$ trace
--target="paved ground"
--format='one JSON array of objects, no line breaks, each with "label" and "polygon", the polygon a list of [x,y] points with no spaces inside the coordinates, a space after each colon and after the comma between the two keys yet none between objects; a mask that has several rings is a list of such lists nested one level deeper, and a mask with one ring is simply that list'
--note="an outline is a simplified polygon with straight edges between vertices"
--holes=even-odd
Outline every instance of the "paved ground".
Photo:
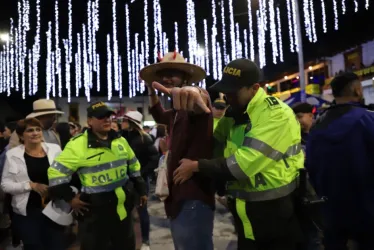
[{"label": "paved ground", "polygon": [[[149,201],[148,208],[151,218],[151,250],[174,250],[169,227],[169,223],[165,215],[163,203],[154,199]],[[230,215],[222,205],[217,204],[217,208],[215,216],[214,231],[213,235],[214,239],[215,250],[232,250],[236,249],[236,235],[234,235],[234,228],[232,224],[230,219]],[[140,248],[141,243],[140,228],[139,223],[135,223],[135,230],[137,237],[138,248]],[[14,248],[9,245],[5,247],[5,250],[20,250],[23,248]],[[77,244],[68,250],[79,250],[79,245]]]}]

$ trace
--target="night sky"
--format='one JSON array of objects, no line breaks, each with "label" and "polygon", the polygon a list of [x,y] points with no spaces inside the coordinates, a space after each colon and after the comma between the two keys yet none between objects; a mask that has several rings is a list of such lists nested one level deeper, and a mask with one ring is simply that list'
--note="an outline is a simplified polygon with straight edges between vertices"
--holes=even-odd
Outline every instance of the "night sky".
[{"label": "night sky", "polygon": [[[333,55],[342,51],[353,47],[366,41],[374,39],[374,30],[372,26],[374,22],[374,0],[370,0],[371,5],[368,11],[364,9],[365,0],[357,0],[359,4],[359,11],[354,14],[354,0],[346,1],[347,13],[342,16],[341,9],[341,0],[337,0],[339,8],[339,31],[334,31],[334,21],[332,0],[325,0],[327,16],[328,34],[322,34],[322,17],[320,5],[321,0],[314,0],[316,21],[316,27],[318,34],[318,40],[317,44],[311,44],[305,36],[303,40],[305,61],[310,61]],[[274,80],[288,72],[297,72],[297,54],[290,54],[286,2],[286,0],[274,0],[275,4],[279,6],[281,10],[282,20],[283,46],[285,62],[275,65],[272,62],[270,39],[270,32],[267,32],[267,65],[264,69],[264,80]],[[179,25],[179,45],[183,51],[187,51],[187,41],[186,0],[160,0],[162,9],[163,29],[167,33],[169,40],[169,48],[173,51],[174,43],[174,22],[177,21]],[[112,33],[112,5],[110,0],[100,0],[100,29],[97,38],[97,49],[103,60],[106,54],[106,34]],[[203,19],[208,18],[208,27],[212,24],[211,11],[211,0],[195,0],[197,32],[200,44],[204,44],[203,34]],[[140,40],[144,40],[143,0],[136,0],[130,6],[130,12],[131,34],[140,33]],[[0,0],[0,32],[8,32],[10,17],[17,18],[17,0]],[[48,21],[54,21],[54,0],[41,0],[41,12],[42,28],[41,32],[42,50],[42,57],[46,55],[45,40]],[[82,23],[87,20],[85,0],[73,0],[73,31],[74,45],[76,41],[76,33],[81,33]],[[126,61],[126,55],[124,11],[124,4],[131,1],[117,0],[117,14],[119,49],[124,61]],[[60,38],[67,38],[68,17],[67,12],[68,0],[59,0],[60,10]],[[233,0],[234,6],[234,14],[242,13],[247,11],[247,0]],[[153,21],[152,4],[149,0],[149,22],[150,44],[153,44]],[[235,16],[235,20],[243,28],[248,28],[248,15]],[[31,27],[35,27],[35,0],[30,0],[31,8]],[[6,98],[11,104],[20,102],[20,96],[16,93],[10,98],[0,94],[1,99]],[[127,85],[127,70],[123,70],[123,93],[126,97],[128,92]],[[101,81],[103,86],[106,80],[106,65],[101,62]],[[28,48],[32,46],[35,29],[28,32]],[[25,103],[29,104],[34,100],[45,96],[45,91],[41,90],[35,98],[29,98]],[[39,74],[44,75],[45,59],[41,59]],[[96,95],[107,96],[105,88],[101,93],[91,92],[92,96]],[[252,9],[258,9],[257,1],[253,1]],[[254,25],[256,46],[257,48],[257,29]],[[39,79],[39,86],[44,86],[43,79]],[[208,85],[213,83],[212,79],[207,78]],[[72,85],[74,85],[74,75],[72,70]],[[302,27],[304,27],[303,16],[301,16]],[[218,25],[218,34],[220,35],[220,25]],[[302,10],[302,1],[299,0],[300,6]],[[220,18],[218,13],[218,23],[221,23]],[[122,68],[127,69],[126,64]],[[84,96],[84,89],[81,94]],[[62,41],[60,47],[63,48]],[[72,49],[74,54],[76,49]],[[118,96],[118,92],[113,94]]]}]

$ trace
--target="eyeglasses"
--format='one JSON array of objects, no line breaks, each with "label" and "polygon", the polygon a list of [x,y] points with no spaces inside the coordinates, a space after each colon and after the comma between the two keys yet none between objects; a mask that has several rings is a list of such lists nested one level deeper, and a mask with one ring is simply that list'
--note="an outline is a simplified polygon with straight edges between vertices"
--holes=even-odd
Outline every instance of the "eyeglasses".
[{"label": "eyeglasses", "polygon": [[104,114],[106,115],[96,116],[94,117],[99,120],[108,119],[112,119],[111,116],[112,115]]}]

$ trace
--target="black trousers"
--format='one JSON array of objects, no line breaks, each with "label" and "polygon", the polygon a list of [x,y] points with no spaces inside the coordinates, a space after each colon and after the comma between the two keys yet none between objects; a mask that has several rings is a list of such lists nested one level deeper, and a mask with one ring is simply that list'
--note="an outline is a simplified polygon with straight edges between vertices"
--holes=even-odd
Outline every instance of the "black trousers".
[{"label": "black trousers", "polygon": [[250,220],[255,239],[256,240],[252,240],[245,238],[243,223],[239,217],[236,209],[235,200],[231,199],[228,200],[228,205],[230,210],[233,215],[238,236],[238,250],[297,250],[297,244],[302,240],[302,234],[296,217],[293,210],[293,200],[291,196],[285,197],[276,200],[260,202],[246,202],[246,211],[248,219]]},{"label": "black trousers", "polygon": [[120,221],[118,214],[113,212],[111,213],[96,213],[87,218],[86,216],[83,221],[79,221],[79,234],[81,246],[80,250],[135,250],[136,246],[134,230],[133,225],[131,212],[128,212],[127,217],[122,221]]}]

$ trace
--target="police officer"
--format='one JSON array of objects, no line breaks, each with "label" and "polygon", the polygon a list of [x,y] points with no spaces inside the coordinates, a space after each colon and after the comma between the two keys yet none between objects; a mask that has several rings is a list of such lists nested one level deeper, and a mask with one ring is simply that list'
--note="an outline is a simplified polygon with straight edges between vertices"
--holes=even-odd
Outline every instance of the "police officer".
[{"label": "police officer", "polygon": [[212,107],[214,126],[214,130],[218,124],[219,121],[224,115],[227,107],[226,102],[223,98],[218,98],[213,102]]},{"label": "police officer", "polygon": [[[301,237],[301,233],[294,209],[294,194],[297,184],[299,169],[303,168],[304,158],[301,148],[300,127],[291,108],[277,98],[267,95],[259,84],[260,72],[256,64],[246,59],[239,59],[231,62],[225,67],[222,80],[211,87],[211,89],[226,94],[228,104],[232,107],[220,121],[215,131],[215,138],[225,144],[225,156],[219,159],[194,161],[187,159],[181,159],[179,168],[174,172],[174,183],[182,183],[188,180],[193,174],[215,176],[217,180],[228,180],[227,195],[231,197],[232,203],[228,205],[234,216],[236,227],[238,231],[238,249],[249,250],[294,250]],[[183,91],[180,95],[180,100],[176,103],[186,103],[185,96],[187,97],[186,107],[194,106]],[[194,103],[201,106],[201,101]]]},{"label": "police officer", "polygon": [[[98,102],[90,106],[87,110],[89,129],[82,134],[76,136],[68,143],[63,151],[55,160],[48,172],[50,187],[49,193],[52,199],[63,199],[69,202],[74,210],[81,215],[78,219],[82,250],[101,250],[110,248],[115,249],[124,249],[135,250],[135,239],[131,215],[132,201],[130,197],[131,184],[134,184],[136,191],[141,195],[141,205],[144,205],[147,199],[145,189],[145,184],[140,174],[140,165],[127,141],[111,129],[111,117],[114,113],[104,102]],[[72,176],[76,171],[79,175],[82,186],[80,194],[75,197],[69,185]]]}]

